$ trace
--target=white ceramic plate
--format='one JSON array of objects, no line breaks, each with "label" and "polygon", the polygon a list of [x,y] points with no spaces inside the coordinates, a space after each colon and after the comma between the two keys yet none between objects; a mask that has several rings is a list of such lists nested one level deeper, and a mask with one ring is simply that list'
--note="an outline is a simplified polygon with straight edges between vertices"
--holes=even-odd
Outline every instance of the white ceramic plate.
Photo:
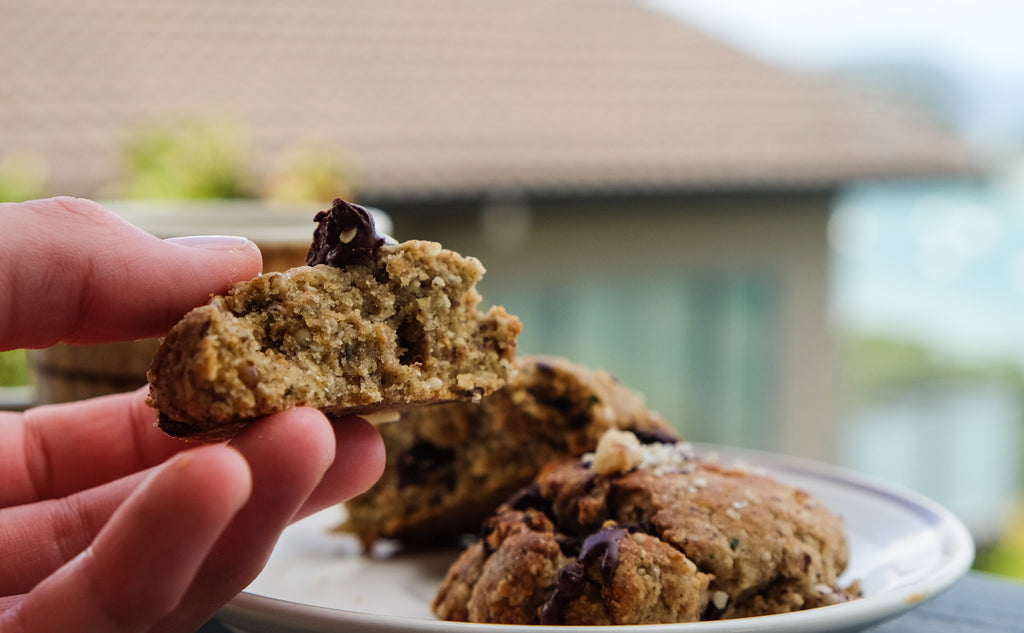
[{"label": "white ceramic plate", "polygon": [[[782,456],[719,447],[697,446],[700,453],[716,452],[723,461],[737,460],[762,469],[779,479],[807,490],[845,518],[851,553],[850,564],[840,581],[861,580],[864,597],[857,601],[794,613],[742,619],[682,624],[614,627],[616,632],[683,633],[791,632],[796,633],[858,631],[905,612],[946,588],[967,571],[974,557],[974,543],[963,524],[942,507],[914,493],[832,467]],[[219,612],[219,622],[244,633],[321,633],[349,631],[392,633],[419,631],[441,633],[564,633],[605,630],[609,627],[566,627],[487,625],[436,621],[428,608],[449,564],[459,552],[404,552],[382,546],[372,557],[362,556],[353,538],[328,531],[341,520],[341,509],[331,509],[296,524],[285,532],[263,573],[247,589]]]}]

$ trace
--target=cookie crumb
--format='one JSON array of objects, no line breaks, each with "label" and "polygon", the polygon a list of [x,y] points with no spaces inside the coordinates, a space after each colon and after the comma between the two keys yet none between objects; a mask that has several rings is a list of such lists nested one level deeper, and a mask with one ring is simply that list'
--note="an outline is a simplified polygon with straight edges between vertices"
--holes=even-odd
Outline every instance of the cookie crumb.
[{"label": "cookie crumb", "polygon": [[592,467],[597,473],[605,475],[628,472],[643,462],[643,448],[636,435],[630,432],[612,429],[605,432],[599,440],[592,463]]},{"label": "cookie crumb", "polygon": [[358,415],[375,426],[382,424],[396,422],[401,419],[401,413],[397,410],[386,410],[384,411],[374,412]]}]

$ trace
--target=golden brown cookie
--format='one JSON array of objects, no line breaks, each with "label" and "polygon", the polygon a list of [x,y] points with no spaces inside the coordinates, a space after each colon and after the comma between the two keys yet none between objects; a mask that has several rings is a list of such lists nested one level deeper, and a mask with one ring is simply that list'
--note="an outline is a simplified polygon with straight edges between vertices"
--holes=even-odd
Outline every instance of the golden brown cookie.
[{"label": "golden brown cookie", "polygon": [[484,519],[510,494],[530,481],[549,460],[566,456],[577,456],[594,449],[600,436],[608,429],[627,429],[646,437],[675,441],[680,439],[671,426],[644,405],[644,397],[606,372],[549,356],[527,356],[516,359],[516,372],[507,385],[479,402],[455,402],[406,410],[398,421],[378,426],[385,441],[387,461],[383,476],[369,491],[345,503],[349,518],[343,529],[356,533],[366,545],[381,537],[418,541],[453,538],[465,532],[476,532]]},{"label": "golden brown cookie", "polygon": [[481,539],[466,550],[452,566],[431,607],[440,619],[486,623],[580,625],[670,623],[776,614],[846,601],[856,592],[839,587],[837,579],[847,563],[847,546],[842,521],[807,493],[765,476],[698,458],[688,444],[643,444],[630,434],[610,431],[601,441],[596,452],[578,460],[564,460],[547,465],[535,482],[507,501],[487,523]]},{"label": "golden brown cookie", "polygon": [[158,410],[161,428],[169,434],[190,439],[212,440],[230,437],[255,418],[297,406],[311,406],[336,416],[398,410],[425,403],[463,399],[476,400],[504,385],[511,369],[521,323],[499,306],[482,313],[477,307],[482,298],[474,286],[485,272],[480,262],[424,240],[390,244],[376,234],[367,210],[336,200],[331,210],[318,214],[315,238],[306,265],[234,285],[229,292],[188,313],[168,334],[155,355],[149,374],[149,403]]}]

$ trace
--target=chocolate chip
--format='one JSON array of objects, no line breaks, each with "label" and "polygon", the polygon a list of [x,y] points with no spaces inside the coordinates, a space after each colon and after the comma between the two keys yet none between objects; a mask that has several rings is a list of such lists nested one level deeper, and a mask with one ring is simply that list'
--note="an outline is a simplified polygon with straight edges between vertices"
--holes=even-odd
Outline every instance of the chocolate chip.
[{"label": "chocolate chip", "polygon": [[562,567],[559,571],[555,590],[540,610],[539,623],[543,625],[561,625],[565,623],[565,611],[569,604],[584,592],[587,582],[586,568],[593,563],[599,563],[604,586],[609,586],[612,582],[619,563],[619,548],[622,540],[630,530],[623,527],[606,527],[589,536],[583,541],[578,559]]},{"label": "chocolate chip", "polygon": [[242,383],[251,390],[256,388],[260,381],[261,377],[259,370],[250,362],[239,370],[238,375]]},{"label": "chocolate chip", "polygon": [[516,492],[505,501],[505,505],[514,510],[525,512],[531,509],[542,513],[550,519],[553,523],[557,523],[557,518],[554,511],[552,500],[544,497],[541,492],[539,487],[536,483],[532,483]]},{"label": "chocolate chip", "polygon": [[192,425],[174,420],[161,412],[158,418],[158,425],[166,434],[175,437],[188,437],[196,433],[198,429]]},{"label": "chocolate chip", "polygon": [[421,439],[397,456],[397,471],[399,482],[399,487],[405,487],[411,485],[421,485],[429,483],[439,483],[450,489],[454,489],[456,481],[454,467],[455,451],[451,448],[439,446],[429,441]]},{"label": "chocolate chip", "polygon": [[673,444],[681,440],[678,437],[667,431],[661,430],[647,430],[629,429],[639,439],[642,444],[652,444],[656,443],[667,444]]},{"label": "chocolate chip", "polygon": [[385,242],[384,238],[376,233],[375,223],[369,211],[359,205],[351,204],[339,198],[333,201],[331,209],[319,212],[314,218],[318,225],[315,230],[312,243],[306,257],[306,264],[311,266],[325,264],[337,267],[352,265],[365,264],[371,261]]}]

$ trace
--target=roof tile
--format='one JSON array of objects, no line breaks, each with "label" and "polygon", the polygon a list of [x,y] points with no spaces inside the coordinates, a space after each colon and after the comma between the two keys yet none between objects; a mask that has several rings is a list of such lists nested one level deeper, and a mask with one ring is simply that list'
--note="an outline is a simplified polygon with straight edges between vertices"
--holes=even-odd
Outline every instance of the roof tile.
[{"label": "roof tile", "polygon": [[626,0],[289,0],[182,0],[140,3],[129,0],[0,0],[0,58],[10,61],[0,68],[0,147],[37,149],[49,160],[57,187],[86,195],[117,176],[126,135],[133,124],[180,114],[226,113],[239,119],[251,132],[261,168],[287,147],[314,142],[333,146],[355,167],[357,189],[365,198],[480,195],[495,191],[661,190],[699,187],[830,186],[856,178],[962,172],[971,164],[963,146],[923,116],[817,78],[783,71],[751,58],[675,20]]}]

